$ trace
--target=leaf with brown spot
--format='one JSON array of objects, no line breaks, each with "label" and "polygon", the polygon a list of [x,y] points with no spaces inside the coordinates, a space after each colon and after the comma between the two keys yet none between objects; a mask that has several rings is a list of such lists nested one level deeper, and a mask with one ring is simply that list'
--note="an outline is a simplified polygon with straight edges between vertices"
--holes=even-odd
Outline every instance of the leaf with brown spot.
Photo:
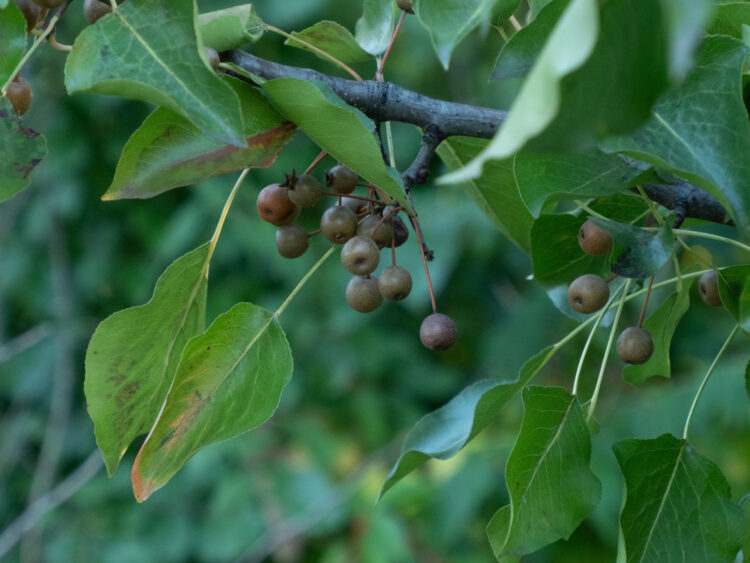
[{"label": "leaf with brown spot", "polygon": [[47,147],[45,138],[38,133],[24,126],[13,110],[9,100],[4,97],[0,97],[0,156],[0,201],[5,200],[28,186],[30,182],[29,176],[35,167],[47,155]]}]

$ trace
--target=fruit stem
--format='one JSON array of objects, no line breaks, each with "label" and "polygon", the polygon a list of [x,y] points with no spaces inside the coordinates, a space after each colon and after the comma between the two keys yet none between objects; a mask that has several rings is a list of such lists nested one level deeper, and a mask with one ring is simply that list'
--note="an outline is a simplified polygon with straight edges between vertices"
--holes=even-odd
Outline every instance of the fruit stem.
[{"label": "fruit stem", "polygon": [[268,23],[263,23],[263,28],[281,35],[292,41],[299,43],[309,49],[329,60],[338,66],[343,70],[352,76],[355,80],[359,81],[363,80],[361,76],[347,65],[333,56],[312,44],[288,33]]},{"label": "fruit stem", "polygon": [[[637,325],[638,328],[641,328],[644,320],[648,302],[650,297],[654,280],[654,276],[651,276],[642,308],[640,313],[639,318]],[[677,280],[679,285],[681,283],[681,276],[678,275]]]},{"label": "fruit stem", "polygon": [[339,246],[334,245],[315,263],[300,281],[285,300],[274,313],[274,317],[278,318],[284,311],[309,280],[320,267],[333,253]]},{"label": "fruit stem", "polygon": [[683,439],[687,441],[689,427],[696,408],[696,406],[706,386],[708,381],[714,370],[720,358],[739,329],[741,325],[737,324],[733,329],[726,340],[714,359],[702,381],[696,393],[687,416],[683,433]]},{"label": "fruit stem", "polygon": [[607,219],[606,217],[590,208],[583,201],[577,200],[575,202],[578,207],[590,215],[596,217],[603,219]]},{"label": "fruit stem", "polygon": [[629,286],[632,280],[628,279],[624,285],[624,293],[623,298],[619,303],[602,360],[594,391],[591,398],[587,418],[587,423],[591,420],[597,404],[599,395],[608,358],[610,352],[614,341],[614,337],[619,323],[626,299]]},{"label": "fruit stem", "polygon": [[44,30],[35,40],[29,49],[10,73],[7,79],[1,89],[3,97],[8,87],[8,86],[26,63],[33,53],[54,29],[56,24],[60,18],[59,14],[55,14],[50,20],[47,26]]},{"label": "fruit stem", "polygon": [[246,168],[241,173],[234,185],[225,203],[213,235],[210,242],[207,261],[209,261],[215,249],[229,210],[238,191],[240,186],[251,169],[252,168]]},{"label": "fruit stem", "polygon": [[55,36],[54,32],[49,35],[48,40],[49,43],[54,49],[66,52],[70,52],[73,48],[72,45],[65,44],[58,42]]},{"label": "fruit stem", "polygon": [[637,185],[636,188],[641,196],[647,204],[652,215],[656,220],[660,227],[664,222],[661,216],[658,212],[652,201],[640,185]]},{"label": "fruit stem", "polygon": [[436,302],[430,276],[421,233],[421,229],[415,218],[414,230],[418,240],[418,244],[423,263],[429,292],[433,311],[433,313],[437,313],[437,309]]},{"label": "fruit stem", "polygon": [[395,241],[395,232],[392,236],[391,246],[392,260],[392,265],[396,267],[396,262]]},{"label": "fruit stem", "polygon": [[572,391],[572,395],[577,395],[580,376],[582,372],[584,361],[588,351],[588,349],[595,333],[604,317],[613,304],[616,297],[625,286],[626,285],[622,285],[614,292],[606,305],[596,316],[596,320],[594,325],[590,332],[580,356],[574,380]]},{"label": "fruit stem", "polygon": [[307,168],[304,173],[305,174],[310,174],[310,173],[325,157],[328,153],[324,150],[322,150],[319,155],[315,158]]},{"label": "fruit stem", "polygon": [[376,72],[375,80],[383,82],[383,71],[385,63],[391,50],[405,18],[407,12],[402,11],[400,18],[397,24],[393,33],[389,44],[380,62]]},{"label": "fruit stem", "polygon": [[614,280],[618,277],[618,274],[614,274],[608,278],[608,279],[604,281],[608,284]]},{"label": "fruit stem", "polygon": [[678,235],[691,236],[699,238],[704,238],[724,242],[738,247],[750,253],[750,246],[733,239],[714,234],[684,229],[673,229],[672,232]]},{"label": "fruit stem", "polygon": [[516,32],[521,31],[522,27],[516,18],[515,15],[511,15],[509,19]]}]

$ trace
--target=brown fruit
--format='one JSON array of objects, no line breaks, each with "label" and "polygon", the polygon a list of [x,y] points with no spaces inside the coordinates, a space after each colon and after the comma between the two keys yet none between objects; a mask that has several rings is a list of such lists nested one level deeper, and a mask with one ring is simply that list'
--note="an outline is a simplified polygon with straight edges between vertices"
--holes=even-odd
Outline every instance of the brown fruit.
[{"label": "brown fruit", "polygon": [[629,327],[622,332],[618,338],[616,344],[616,350],[619,357],[625,362],[629,364],[642,364],[649,360],[653,353],[654,349],[654,345],[652,337],[648,330],[638,327]]},{"label": "brown fruit", "polygon": [[24,115],[30,107],[33,95],[30,84],[24,79],[20,77],[18,77],[9,84],[5,94],[12,106],[15,112],[19,115]]},{"label": "brown fruit", "polygon": [[397,6],[402,10],[407,12],[411,14],[413,14],[413,8],[411,0],[396,0]]},{"label": "brown fruit", "polygon": [[375,310],[381,305],[383,298],[378,289],[378,278],[371,276],[355,276],[348,283],[346,289],[346,300],[350,307],[358,312],[367,313]]},{"label": "brown fruit", "polygon": [[395,248],[403,245],[407,241],[409,236],[409,232],[408,228],[400,216],[396,215],[393,219],[393,228]]},{"label": "brown fruit", "polygon": [[710,270],[702,274],[699,280],[699,293],[704,302],[710,306],[717,307],[722,306],[722,302],[720,297],[718,285],[718,276],[716,270]]},{"label": "brown fruit", "polygon": [[358,227],[356,216],[350,208],[343,206],[336,205],[326,210],[321,218],[320,228],[323,234],[329,241],[335,244],[343,244],[355,235]]},{"label": "brown fruit", "polygon": [[392,265],[382,271],[379,280],[379,289],[381,294],[387,299],[393,301],[399,301],[405,299],[409,294],[412,288],[412,279],[408,271],[404,268],[396,265]]},{"label": "brown fruit", "polygon": [[42,8],[50,9],[59,7],[65,0],[33,0],[35,4]]},{"label": "brown fruit", "polygon": [[299,177],[294,179],[293,184],[290,180],[289,195],[291,200],[297,205],[301,207],[313,207],[318,203],[322,196],[320,184],[318,180],[314,177],[309,175],[304,174]]},{"label": "brown fruit", "polygon": [[35,28],[39,21],[43,18],[45,10],[44,10],[31,0],[14,0],[27,22],[27,32],[31,32],[31,30]]},{"label": "brown fruit", "polygon": [[308,234],[304,228],[298,225],[287,225],[279,228],[276,232],[275,238],[277,249],[280,255],[286,258],[296,258],[304,254],[308,248],[309,244]]},{"label": "brown fruit", "polygon": [[455,342],[457,338],[457,329],[455,323],[449,316],[439,313],[433,313],[425,318],[422,323],[420,329],[420,339],[424,346],[432,350],[441,351],[450,348]]},{"label": "brown fruit", "polygon": [[[85,17],[90,24],[92,24],[113,11],[108,0],[84,0],[83,9]],[[122,4],[124,0],[117,0],[118,5]]]},{"label": "brown fruit", "polygon": [[578,243],[583,252],[589,255],[595,256],[599,256],[610,252],[613,246],[613,241],[610,235],[590,220],[586,220],[581,227],[578,234]]},{"label": "brown fruit", "polygon": [[292,223],[299,213],[299,208],[290,200],[287,189],[278,184],[271,184],[262,189],[257,198],[257,207],[259,215],[262,219],[274,225],[279,226],[286,225]]},{"label": "brown fruit", "polygon": [[219,55],[216,50],[210,47],[204,47],[204,51],[207,59],[211,67],[215,72],[219,68],[220,60]]},{"label": "brown fruit", "polygon": [[380,257],[380,252],[375,242],[368,237],[360,236],[355,236],[346,242],[341,252],[341,261],[344,266],[350,273],[361,276],[368,275],[376,269],[379,263]]},{"label": "brown fruit", "polygon": [[393,228],[389,219],[383,221],[381,216],[375,215],[369,215],[362,220],[358,227],[357,234],[361,236],[365,236],[370,238],[375,241],[379,248],[390,246],[393,236]]},{"label": "brown fruit", "polygon": [[347,167],[343,165],[339,164],[326,173],[326,184],[339,194],[350,194],[355,188],[358,181],[358,175]]},{"label": "brown fruit", "polygon": [[609,285],[599,276],[592,274],[584,274],[573,281],[569,286],[568,295],[569,301],[572,307],[577,311],[584,314],[592,313],[602,308],[606,303],[610,295]]}]

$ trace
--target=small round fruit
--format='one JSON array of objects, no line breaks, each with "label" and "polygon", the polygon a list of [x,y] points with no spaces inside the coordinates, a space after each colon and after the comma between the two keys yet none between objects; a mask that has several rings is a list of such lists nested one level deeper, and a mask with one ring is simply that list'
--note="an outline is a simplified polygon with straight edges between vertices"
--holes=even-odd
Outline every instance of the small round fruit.
[{"label": "small round fruit", "polygon": [[262,219],[274,225],[279,226],[290,224],[296,218],[299,213],[299,208],[289,199],[288,190],[279,184],[272,184],[263,188],[259,194],[257,200],[257,207],[259,215]]},{"label": "small round fruit", "polygon": [[295,204],[301,207],[313,207],[319,202],[322,196],[321,187],[319,182],[315,177],[308,175],[303,175],[295,179],[294,186],[289,188],[289,197]]},{"label": "small round fruit", "polygon": [[286,225],[277,229],[275,237],[277,249],[280,255],[286,258],[296,258],[303,255],[308,248],[309,244],[308,234],[304,228],[298,225]]},{"label": "small round fruit", "polygon": [[710,270],[702,274],[699,280],[699,293],[704,302],[710,306],[717,307],[722,305],[718,285],[718,276],[716,270]]},{"label": "small round fruit", "polygon": [[382,271],[379,280],[379,289],[381,294],[387,299],[393,301],[399,301],[405,299],[409,294],[412,288],[412,279],[408,271],[404,268],[396,265],[392,265]]},{"label": "small round fruit", "polygon": [[358,175],[347,167],[339,164],[327,172],[326,177],[326,184],[330,187],[337,193],[342,194],[350,194],[355,188],[358,181]]},{"label": "small round fruit", "polygon": [[376,244],[372,239],[362,236],[355,236],[346,242],[341,251],[341,261],[344,266],[350,273],[361,276],[370,274],[377,268],[380,258],[380,253]]},{"label": "small round fruit", "polygon": [[204,51],[207,59],[211,67],[215,72],[219,68],[220,58],[218,52],[214,49],[210,47],[204,47]]},{"label": "small round fruit", "polygon": [[19,116],[25,114],[30,107],[33,96],[31,86],[25,79],[18,77],[9,84],[5,94],[12,106],[14,110]]},{"label": "small round fruit", "polygon": [[584,274],[573,281],[569,286],[568,295],[569,301],[572,307],[580,313],[587,314],[597,311],[605,305],[610,295],[609,285],[599,276],[592,274]]},{"label": "small round fruit", "polygon": [[356,214],[358,214],[365,211],[369,202],[362,200],[350,197],[341,197],[341,204],[345,206],[350,208]]},{"label": "small round fruit", "polygon": [[583,252],[589,255],[596,256],[604,255],[611,251],[613,245],[613,241],[610,235],[590,220],[586,220],[580,228],[578,234],[578,243]]},{"label": "small round fruit", "polygon": [[398,7],[402,10],[411,14],[415,13],[413,12],[412,1],[410,0],[397,0],[396,2]]},{"label": "small round fruit", "polygon": [[439,313],[433,313],[425,318],[422,323],[420,329],[420,339],[424,346],[432,350],[441,351],[450,348],[455,342],[457,338],[457,329],[455,323],[449,316]]},{"label": "small round fruit", "polygon": [[65,0],[33,0],[35,4],[42,8],[50,9],[59,7]]},{"label": "small round fruit", "polygon": [[642,364],[649,360],[653,353],[654,349],[654,345],[652,337],[649,331],[643,328],[637,327],[629,327],[622,332],[618,338],[616,344],[616,350],[619,357],[625,362],[629,364]]},{"label": "small round fruit", "polygon": [[26,20],[27,24],[27,32],[31,32],[31,30],[35,28],[39,21],[43,18],[42,9],[35,3],[31,0],[15,0],[16,4]]},{"label": "small round fruit", "polygon": [[393,228],[389,219],[383,221],[381,216],[374,215],[367,215],[358,226],[357,234],[371,238],[381,248],[386,246],[390,246],[393,236]]},{"label": "small round fruit", "polygon": [[395,247],[398,247],[402,245],[407,241],[409,236],[409,232],[408,228],[402,219],[397,214],[393,219],[393,224],[392,226],[394,235],[394,239]]},{"label": "small round fruit", "polygon": [[373,276],[356,276],[351,279],[347,285],[346,290],[346,300],[350,307],[358,312],[367,313],[375,310],[381,305],[383,298],[378,289],[378,279]]},{"label": "small round fruit", "polygon": [[[83,8],[85,17],[90,24],[93,24],[103,17],[112,12],[110,4],[108,0],[84,0]],[[122,4],[124,0],[117,0],[118,5]]]},{"label": "small round fruit", "polygon": [[321,218],[320,228],[324,236],[331,242],[335,244],[343,244],[355,235],[358,227],[356,216],[350,208],[343,206],[336,205],[327,209]]}]

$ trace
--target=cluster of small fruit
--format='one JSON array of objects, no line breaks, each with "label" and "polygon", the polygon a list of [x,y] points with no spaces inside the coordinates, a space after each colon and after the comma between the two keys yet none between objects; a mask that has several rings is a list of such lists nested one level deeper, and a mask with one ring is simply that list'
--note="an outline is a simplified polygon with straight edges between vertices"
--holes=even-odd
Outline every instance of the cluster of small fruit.
[{"label": "cluster of small fruit", "polygon": [[[596,274],[584,274],[573,281],[569,286],[568,298],[573,309],[584,314],[589,314],[600,310],[608,302],[610,295],[608,282]],[[638,326],[626,328],[617,339],[616,350],[619,357],[628,364],[643,364],[649,360],[654,350],[653,338],[649,331],[640,326],[640,321]],[[603,255],[611,251],[613,244],[611,236],[589,219],[581,227],[578,234],[578,243],[584,253],[594,256]],[[703,301],[712,306],[721,306],[718,287],[718,277],[715,270],[709,270],[702,275],[699,281],[699,290]]]},{"label": "cluster of small fruit", "polygon": [[[359,183],[359,175],[340,163],[326,172],[325,183],[332,191],[324,191],[319,180],[310,174],[287,176],[285,182],[268,185],[260,191],[257,200],[257,210],[262,219],[278,227],[276,234],[276,244],[279,254],[286,258],[297,258],[307,252],[310,236],[320,233],[331,243],[342,246],[341,263],[353,275],[346,288],[346,301],[352,309],[364,313],[376,310],[384,300],[401,301],[408,296],[412,288],[412,277],[406,269],[396,264],[395,249],[405,243],[409,235],[407,226],[399,215],[404,209],[396,204],[389,204],[374,186]],[[456,324],[446,315],[435,312],[423,321],[420,331],[420,338],[425,346],[434,350],[444,350],[453,345],[457,336]],[[338,198],[338,202],[323,212],[320,222],[320,230],[309,233],[301,226],[294,223],[302,208],[316,206],[324,195]],[[372,275],[380,263],[380,254],[382,248],[390,248],[393,263],[381,271],[379,278]],[[358,185],[368,188],[368,197],[352,194]]]},{"label": "cluster of small fruit", "polygon": [[[41,22],[45,19],[50,9],[59,8],[66,0],[14,0],[27,22],[27,32],[30,33]],[[20,116],[25,114],[31,106],[33,94],[31,86],[24,78],[16,75],[7,88],[4,94],[9,100],[14,111]],[[113,10],[108,0],[85,0],[83,7],[84,15],[89,23],[93,24],[99,19]],[[117,0],[118,5],[125,0]]]}]

